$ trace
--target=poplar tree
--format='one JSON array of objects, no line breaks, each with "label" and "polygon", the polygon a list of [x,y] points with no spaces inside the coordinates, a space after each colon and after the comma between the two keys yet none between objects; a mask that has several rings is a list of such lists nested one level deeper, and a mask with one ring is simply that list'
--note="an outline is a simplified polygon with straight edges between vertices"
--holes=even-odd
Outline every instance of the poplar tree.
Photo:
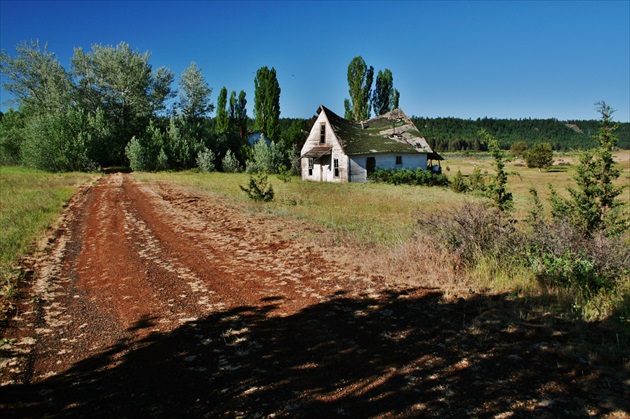
[{"label": "poplar tree", "polygon": [[344,102],[344,107],[346,111],[346,117],[352,115],[352,119],[359,121],[367,120],[370,116],[370,108],[369,104],[371,96],[371,89],[373,80],[374,70],[372,66],[368,67],[364,60],[361,56],[356,56],[350,63],[348,67],[347,76],[349,88],[350,100],[346,99]]},{"label": "poplar tree", "polygon": [[247,116],[247,108],[246,110],[247,102],[246,95],[245,91],[241,90],[239,94],[238,99],[235,103],[235,109],[234,113],[235,117],[235,125],[240,134],[243,139],[247,132],[248,117]]},{"label": "poplar tree", "polygon": [[372,97],[372,105],[375,116],[382,115],[398,107],[398,103],[399,95],[397,90],[393,86],[393,76],[391,70],[386,69],[383,71],[379,71],[376,78],[375,87]]},{"label": "poplar tree", "polygon": [[216,116],[217,124],[217,130],[219,133],[223,133],[227,132],[229,128],[229,124],[230,120],[227,108],[227,88],[224,86],[220,91],[219,95],[217,99],[217,112]]},{"label": "poplar tree", "polygon": [[255,127],[262,132],[269,138],[273,140],[278,139],[280,130],[279,127],[280,105],[279,101],[281,90],[276,75],[276,70],[272,66],[271,70],[265,66],[258,70],[254,81],[255,87],[254,109]]}]

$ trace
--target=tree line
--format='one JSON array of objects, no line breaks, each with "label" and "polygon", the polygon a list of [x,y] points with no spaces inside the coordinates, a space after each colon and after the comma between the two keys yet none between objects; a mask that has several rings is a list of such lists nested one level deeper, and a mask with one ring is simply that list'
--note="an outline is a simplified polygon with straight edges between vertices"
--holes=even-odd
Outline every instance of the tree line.
[{"label": "tree line", "polygon": [[[15,108],[3,115],[0,127],[0,163],[21,164],[52,171],[90,170],[112,166],[130,166],[136,170],[186,169],[195,167],[220,168],[227,157],[231,170],[244,168],[252,152],[248,144],[248,132],[255,128],[280,145],[284,163],[289,165],[295,137],[288,138],[280,130],[280,89],[274,68],[261,67],[254,78],[255,90],[253,109],[254,119],[247,118],[247,98],[244,91],[221,89],[215,106],[212,99],[213,90],[203,76],[202,69],[192,62],[176,80],[174,73],[165,67],[152,68],[149,52],[139,53],[123,42],[115,46],[94,45],[89,52],[76,47],[69,69],[64,68],[54,54],[37,41],[23,42],[16,47],[15,58],[3,50],[0,56],[0,70],[6,79],[4,88],[13,95]],[[299,128],[288,126],[288,135],[302,135],[302,123]],[[216,118],[209,117],[216,109]]]},{"label": "tree line", "polygon": [[[593,138],[598,132],[600,122],[596,120],[582,120],[560,121],[556,119],[505,119],[479,118],[475,120],[450,117],[442,118],[413,117],[412,120],[429,143],[436,151],[487,151],[487,146],[481,142],[478,133],[484,130],[499,140],[501,147],[507,150],[516,143],[525,143],[530,148],[539,143],[549,143],[555,151],[567,151],[577,149],[589,149],[595,147],[597,143]],[[617,147],[630,150],[630,123],[620,123],[617,130],[619,141]]]}]

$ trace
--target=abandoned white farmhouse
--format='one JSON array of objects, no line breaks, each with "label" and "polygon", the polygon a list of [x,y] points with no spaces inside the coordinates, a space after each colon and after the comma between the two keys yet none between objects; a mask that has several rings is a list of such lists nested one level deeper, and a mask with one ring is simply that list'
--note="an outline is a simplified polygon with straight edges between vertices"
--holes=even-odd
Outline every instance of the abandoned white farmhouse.
[{"label": "abandoned white farmhouse", "polygon": [[336,182],[364,182],[368,180],[368,176],[378,168],[385,169],[409,168],[426,170],[429,160],[443,160],[440,156],[432,150],[413,123],[400,108],[364,122],[353,122],[342,118],[323,106],[319,106],[319,114],[301,151],[301,159],[302,179],[306,180]]}]

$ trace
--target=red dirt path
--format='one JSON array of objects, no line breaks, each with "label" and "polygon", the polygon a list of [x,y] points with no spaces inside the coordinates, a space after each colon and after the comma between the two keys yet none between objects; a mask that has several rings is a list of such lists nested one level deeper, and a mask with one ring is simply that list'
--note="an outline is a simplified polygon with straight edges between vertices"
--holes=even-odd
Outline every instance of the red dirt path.
[{"label": "red dirt path", "polygon": [[3,331],[0,398],[0,417],[91,416],[311,417],[432,416],[594,416],[628,417],[628,383],[605,374],[569,350],[572,337],[562,330],[506,320],[487,307],[509,304],[499,297],[479,297],[446,302],[437,290],[388,286],[379,274],[361,269],[361,256],[348,248],[316,245],[309,237],[327,233],[305,223],[246,213],[212,196],[171,184],[143,184],[126,174],[113,174],[81,189],[72,199],[44,254],[25,261],[30,279],[24,287],[16,314]]}]

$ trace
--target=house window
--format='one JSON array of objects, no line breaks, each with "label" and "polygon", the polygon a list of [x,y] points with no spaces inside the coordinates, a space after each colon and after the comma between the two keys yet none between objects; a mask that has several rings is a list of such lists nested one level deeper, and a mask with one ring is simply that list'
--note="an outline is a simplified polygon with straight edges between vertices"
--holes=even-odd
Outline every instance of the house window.
[{"label": "house window", "polygon": [[313,168],[314,162],[313,158],[309,158],[308,161],[308,175],[311,176],[313,175]]},{"label": "house window", "polygon": [[398,165],[402,165],[402,156],[396,156],[396,163],[394,164]]},{"label": "house window", "polygon": [[326,140],[326,124],[324,123],[323,122],[320,126],[320,144],[325,144]]},{"label": "house window", "polygon": [[338,178],[339,176],[339,161],[338,159],[334,159],[333,161],[334,173],[334,177]]}]

